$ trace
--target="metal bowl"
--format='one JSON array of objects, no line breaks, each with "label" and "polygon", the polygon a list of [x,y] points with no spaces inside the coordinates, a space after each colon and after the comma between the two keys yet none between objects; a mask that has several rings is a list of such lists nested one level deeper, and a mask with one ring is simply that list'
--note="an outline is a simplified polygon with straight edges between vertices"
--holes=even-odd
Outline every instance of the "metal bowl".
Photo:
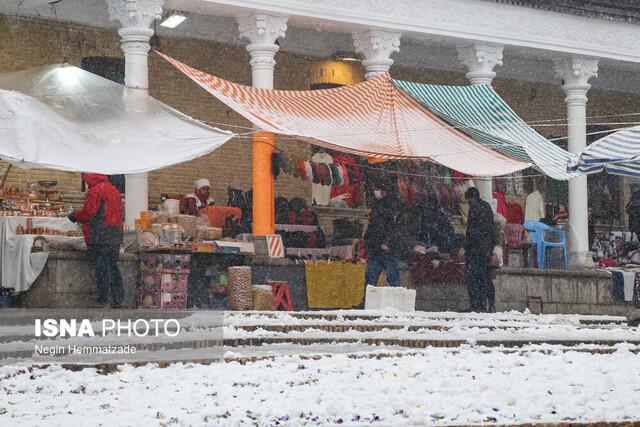
[{"label": "metal bowl", "polygon": [[43,180],[37,182],[39,186],[47,188],[57,185],[58,181],[54,180]]}]

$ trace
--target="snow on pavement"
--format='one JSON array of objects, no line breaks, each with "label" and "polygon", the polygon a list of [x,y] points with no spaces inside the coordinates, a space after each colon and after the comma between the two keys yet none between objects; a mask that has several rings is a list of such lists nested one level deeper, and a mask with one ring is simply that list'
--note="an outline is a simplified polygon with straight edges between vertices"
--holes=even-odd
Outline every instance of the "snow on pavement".
[{"label": "snow on pavement", "polygon": [[616,421],[640,419],[640,357],[630,352],[627,344],[619,344],[613,354],[593,354],[570,351],[504,353],[496,350],[471,347],[452,349],[429,348],[399,357],[354,359],[342,354],[311,361],[295,356],[285,356],[243,365],[236,363],[221,363],[209,365],[177,364],[163,369],[150,365],[138,368],[123,366],[118,373],[102,375],[91,369],[75,372],[53,367],[22,373],[15,367],[0,367],[0,426],[128,425],[133,426],[216,426],[378,425],[512,423],[575,421]]}]

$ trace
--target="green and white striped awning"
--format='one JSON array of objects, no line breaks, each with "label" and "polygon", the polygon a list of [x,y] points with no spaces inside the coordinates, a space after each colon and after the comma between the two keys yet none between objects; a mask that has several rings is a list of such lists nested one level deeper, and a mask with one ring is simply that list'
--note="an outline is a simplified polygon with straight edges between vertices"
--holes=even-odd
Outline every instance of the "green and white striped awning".
[{"label": "green and white striped awning", "polygon": [[577,173],[567,171],[567,162],[575,158],[571,154],[549,141],[526,124],[489,85],[457,86],[431,85],[392,79],[392,83],[449,124],[468,134],[477,141],[507,156],[530,164],[552,178],[559,180],[567,180],[577,175]]}]

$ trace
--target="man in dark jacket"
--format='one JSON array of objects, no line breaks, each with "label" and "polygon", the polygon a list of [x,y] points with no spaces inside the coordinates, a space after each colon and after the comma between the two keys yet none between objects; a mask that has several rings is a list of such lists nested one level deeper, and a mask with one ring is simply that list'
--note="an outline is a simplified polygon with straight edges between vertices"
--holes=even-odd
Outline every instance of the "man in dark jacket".
[{"label": "man in dark jacket", "polygon": [[627,215],[628,213],[630,231],[636,234],[637,237],[640,241],[640,185],[634,185],[632,188],[632,194],[631,198],[626,207]]},{"label": "man in dark jacket", "polygon": [[122,202],[120,193],[109,181],[107,175],[97,174],[83,174],[82,178],[89,185],[83,208],[70,214],[69,219],[73,222],[79,222],[83,224],[83,231],[88,250],[88,254],[94,266],[98,292],[98,304],[107,305],[111,292],[112,307],[116,308],[120,307],[124,298],[124,291],[122,279],[117,263],[120,246],[123,240]]},{"label": "man in dark jacket", "polygon": [[402,249],[404,233],[404,224],[403,217],[404,207],[395,193],[393,183],[386,180],[379,180],[374,187],[374,195],[376,199],[371,212],[367,229],[364,236],[364,241],[367,259],[367,266],[365,274],[365,285],[376,286],[381,272],[385,269],[388,285],[395,286],[400,286],[399,261],[399,256]]},{"label": "man in dark jacket", "polygon": [[494,311],[494,307],[488,307],[488,298],[492,284],[489,265],[491,256],[495,241],[494,218],[491,206],[485,201],[480,198],[479,190],[472,187],[465,192],[465,198],[470,207],[468,218],[465,245],[465,256],[466,278],[471,311],[478,312]]},{"label": "man in dark jacket", "polygon": [[428,247],[436,247],[438,252],[443,253],[451,253],[453,243],[454,231],[445,213],[439,208],[437,200],[433,193],[428,193],[424,198],[424,200],[416,204],[413,210],[410,227],[418,241],[424,244]]}]

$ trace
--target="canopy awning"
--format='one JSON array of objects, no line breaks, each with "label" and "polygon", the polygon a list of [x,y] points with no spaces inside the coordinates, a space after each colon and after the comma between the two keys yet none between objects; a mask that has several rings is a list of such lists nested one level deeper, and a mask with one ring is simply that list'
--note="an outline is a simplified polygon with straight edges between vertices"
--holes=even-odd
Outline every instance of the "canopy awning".
[{"label": "canopy awning", "polygon": [[159,54],[210,93],[263,130],[284,135],[292,135],[316,145],[364,156],[392,159],[430,159],[457,171],[474,176],[494,176],[507,174],[532,166],[525,160],[513,158],[477,142],[465,133],[453,127],[427,110],[415,100],[392,86],[388,73],[362,83],[334,89],[307,91],[290,91],[259,89],[230,82],[192,68],[168,56]]},{"label": "canopy awning", "polygon": [[231,138],[234,134],[207,126],[152,98],[144,91],[129,88],[67,64],[60,64],[0,75],[0,158],[22,168],[39,167],[73,171],[112,174],[141,173],[169,166],[199,157],[213,151]]},{"label": "canopy awning", "polygon": [[607,173],[632,177],[636,178],[640,177],[640,126],[634,126],[614,133],[606,136],[592,143],[579,154],[578,160],[569,162],[568,169],[589,174],[602,172],[606,171]]},{"label": "canopy awning", "polygon": [[567,180],[576,175],[567,171],[566,164],[574,156],[549,141],[526,124],[493,89],[490,85],[449,86],[425,84],[396,80],[392,80],[393,84],[415,99],[435,114],[453,126],[470,135],[477,141],[508,156],[533,165],[547,175],[558,180]]}]

